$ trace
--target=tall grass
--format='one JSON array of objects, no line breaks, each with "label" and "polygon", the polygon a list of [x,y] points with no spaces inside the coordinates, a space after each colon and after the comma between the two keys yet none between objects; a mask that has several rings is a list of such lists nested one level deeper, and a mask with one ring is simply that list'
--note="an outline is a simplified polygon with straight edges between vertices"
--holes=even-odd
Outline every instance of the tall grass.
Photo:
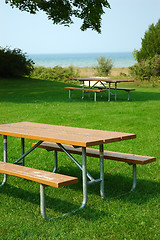
[{"label": "tall grass", "polygon": [[[64,90],[64,86],[69,86],[64,83],[42,80],[25,78],[12,80],[6,79],[0,79],[0,124],[13,122],[28,121],[77,127],[126,132],[138,134],[136,139],[115,143],[105,145],[105,149],[116,151],[132,153],[157,157],[157,162],[143,166],[138,166],[137,179],[138,177],[137,186],[135,192],[129,193],[132,183],[132,167],[127,164],[105,160],[105,190],[107,201],[102,200],[99,194],[99,185],[90,186],[88,192],[88,202],[86,208],[76,213],[63,218],[58,218],[51,221],[46,221],[41,218],[39,207],[39,184],[21,179],[9,176],[7,184],[0,188],[0,239],[30,239],[34,240],[41,239],[141,239],[160,239],[160,216],[159,212],[160,206],[160,140],[159,136],[160,130],[160,88],[144,87],[136,87],[136,91],[131,94],[129,103],[124,92],[118,92],[117,102],[112,101],[108,104],[106,93],[103,97],[97,96],[97,102],[93,102],[93,95],[91,94],[90,100],[87,95],[83,101],[81,98],[81,93],[77,91],[73,92],[71,101],[68,98],[68,92]],[[59,189],[48,187],[46,193],[47,214],[50,216],[56,216],[68,211],[76,209],[81,205],[82,195],[81,173],[65,154],[59,153],[59,165],[58,172],[74,176],[78,176],[80,183]],[[26,157],[26,166],[52,171],[53,167],[53,153],[41,149],[37,149]],[[8,162],[14,162],[20,155],[20,139],[12,137],[8,137]],[[93,176],[98,177],[99,173],[99,164],[98,159],[88,158],[87,161],[88,170]],[[0,140],[0,147],[1,159],[3,162],[3,139],[1,135]],[[26,142],[26,151],[30,147],[33,141],[28,139]],[[81,163],[81,156],[76,157]]]}]

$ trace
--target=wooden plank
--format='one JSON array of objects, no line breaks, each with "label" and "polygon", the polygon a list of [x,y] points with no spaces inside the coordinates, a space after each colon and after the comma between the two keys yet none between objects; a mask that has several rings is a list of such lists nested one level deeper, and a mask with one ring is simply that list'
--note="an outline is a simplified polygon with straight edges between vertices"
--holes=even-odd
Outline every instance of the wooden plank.
[{"label": "wooden plank", "polygon": [[[125,162],[131,164],[139,164],[143,165],[148,163],[156,161],[156,157],[138,155],[125,153],[116,152],[108,151],[105,150],[104,153],[104,159],[114,160],[119,161]],[[54,143],[45,142],[38,146],[41,148],[45,149],[49,151],[53,151],[54,150],[63,152],[63,151],[58,145]],[[92,157],[99,158],[99,150],[97,149],[86,148],[86,155]],[[81,155],[82,154],[82,150],[79,148],[74,148],[73,146],[65,145],[64,146],[70,153],[75,154]],[[35,145],[35,144],[36,143],[32,144]]]},{"label": "wooden plank", "polygon": [[[118,90],[131,91],[135,91],[135,89],[127,88],[116,88],[117,91]],[[115,90],[114,86],[113,88],[112,86],[110,89],[114,89]]]},{"label": "wooden plank", "polygon": [[[120,90],[129,91],[135,91],[135,89],[127,88],[116,88],[116,90]],[[95,88],[102,89],[109,89],[107,86],[106,88],[103,86],[95,86]],[[111,87],[109,88],[115,90],[115,87]]]},{"label": "wooden plank", "polygon": [[42,170],[38,170],[33,168],[30,168],[9,163],[3,162],[0,161],[0,173],[2,173],[18,177],[33,181],[46,185],[47,185],[58,188],[64,186],[76,183],[78,182],[78,179],[75,177],[68,176],[60,174],[49,172],[47,172]]},{"label": "wooden plank", "polygon": [[106,90],[90,89],[79,88],[71,87],[64,87],[64,89],[71,90],[78,90],[82,91],[95,92],[99,93],[100,92],[105,92]]},{"label": "wooden plank", "polygon": [[104,158],[112,160],[120,161],[125,162],[131,164],[137,164],[144,165],[148,163],[150,163],[156,161],[156,158],[155,157],[147,156],[137,155],[133,154],[123,153],[117,152],[105,151],[105,155]]},{"label": "wooden plank", "polygon": [[118,82],[116,83],[127,82],[134,82],[134,80],[120,79],[109,79],[104,77],[103,79],[103,77],[99,77],[98,79],[98,77],[90,78],[84,78],[78,77],[80,78],[70,78],[71,80],[84,81],[98,81],[110,83],[114,83]]},{"label": "wooden plank", "polygon": [[0,134],[5,135],[23,138],[25,138],[50,142],[55,142],[65,144],[78,146],[85,147],[99,145],[104,143],[108,143],[113,142],[131,139],[137,138],[135,134],[118,132],[107,131],[90,129],[82,128],[70,127],[54,125],[37,123],[27,122],[19,122],[21,123],[1,124],[0,127]]}]

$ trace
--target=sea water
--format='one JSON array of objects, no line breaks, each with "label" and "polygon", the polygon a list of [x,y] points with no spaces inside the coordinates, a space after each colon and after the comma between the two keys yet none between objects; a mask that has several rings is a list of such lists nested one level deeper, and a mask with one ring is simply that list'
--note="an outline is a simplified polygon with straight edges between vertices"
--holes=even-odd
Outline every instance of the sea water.
[{"label": "sea water", "polygon": [[37,66],[52,67],[56,66],[69,67],[67,66],[87,67],[93,67],[97,65],[98,63],[97,59],[103,56],[107,59],[108,58],[112,60],[113,67],[127,67],[131,66],[135,64],[135,61],[133,57],[132,52],[115,52],[111,53],[75,53],[55,54],[28,54],[28,57],[34,61],[36,67]]}]

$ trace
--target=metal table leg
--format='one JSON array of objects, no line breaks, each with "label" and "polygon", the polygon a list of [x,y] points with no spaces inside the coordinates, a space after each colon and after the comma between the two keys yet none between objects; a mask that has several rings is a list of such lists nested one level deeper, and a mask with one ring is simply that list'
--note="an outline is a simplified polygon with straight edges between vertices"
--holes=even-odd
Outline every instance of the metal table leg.
[{"label": "metal table leg", "polygon": [[[4,141],[3,139],[4,145],[4,162],[7,162],[7,137],[8,136],[4,135]],[[0,187],[4,185],[6,183],[7,179],[7,175],[5,173],[4,176],[1,186],[0,184]]]},{"label": "metal table leg", "polygon": [[133,184],[131,190],[132,191],[136,188],[137,178],[136,174],[137,176],[136,171],[136,164],[133,164]]},{"label": "metal table leg", "polygon": [[86,147],[82,147],[82,173],[83,189],[83,200],[82,204],[79,209],[74,210],[70,212],[66,213],[56,217],[50,218],[47,216],[45,208],[46,208],[45,205],[45,185],[41,184],[40,185],[40,208],[41,214],[44,219],[49,220],[65,216],[69,214],[77,212],[79,210],[84,208],[87,202],[87,177],[86,160]]},{"label": "metal table leg", "polygon": [[117,83],[115,83],[115,102],[117,99]]},{"label": "metal table leg", "polygon": [[100,177],[101,181],[100,186],[100,193],[102,198],[105,199],[106,199],[104,192],[104,155],[103,144],[99,146],[100,160]]},{"label": "metal table leg", "polygon": [[83,201],[81,206],[80,209],[84,208],[87,202],[87,174],[86,159],[86,147],[82,147],[82,173],[83,189]]},{"label": "metal table leg", "polygon": [[87,177],[92,181],[94,182],[95,179],[87,172],[86,159],[86,147],[82,147],[82,167],[74,158],[65,148],[62,144],[57,143],[57,144],[68,156],[82,171],[82,175],[83,191],[83,201],[81,207],[80,205],[80,209],[84,208],[87,202]]},{"label": "metal table leg", "polygon": [[[21,138],[21,155],[23,155],[25,151],[24,150],[24,138]],[[24,166],[24,158],[22,158],[22,166]]]},{"label": "metal table leg", "polygon": [[58,163],[58,159],[57,155],[58,155],[57,151],[54,151],[54,167],[53,172],[55,173],[57,171]]},{"label": "metal table leg", "polygon": [[69,88],[69,99],[71,99],[71,90]]},{"label": "metal table leg", "polygon": [[109,82],[108,97],[108,102],[110,102],[110,97],[111,93],[110,88],[111,83]]}]

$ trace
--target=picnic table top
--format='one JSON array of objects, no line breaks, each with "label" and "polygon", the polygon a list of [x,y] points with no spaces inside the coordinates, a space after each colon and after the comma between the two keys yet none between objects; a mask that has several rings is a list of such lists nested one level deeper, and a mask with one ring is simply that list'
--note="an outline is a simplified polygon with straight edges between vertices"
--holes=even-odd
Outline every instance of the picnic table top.
[{"label": "picnic table top", "polygon": [[97,77],[87,78],[77,77],[75,78],[70,78],[71,80],[86,81],[100,81],[109,83],[113,83],[128,82],[134,82],[134,80],[120,79],[110,79],[106,77]]},{"label": "picnic table top", "polygon": [[99,130],[89,129],[83,128],[71,127],[55,125],[37,123],[29,122],[17,122],[19,123],[1,124],[0,127],[0,133],[1,135],[5,135],[23,138],[52,142],[72,145],[84,147],[91,146],[99,145],[101,144],[120,141],[125,140],[136,138],[136,134],[118,132]]}]

